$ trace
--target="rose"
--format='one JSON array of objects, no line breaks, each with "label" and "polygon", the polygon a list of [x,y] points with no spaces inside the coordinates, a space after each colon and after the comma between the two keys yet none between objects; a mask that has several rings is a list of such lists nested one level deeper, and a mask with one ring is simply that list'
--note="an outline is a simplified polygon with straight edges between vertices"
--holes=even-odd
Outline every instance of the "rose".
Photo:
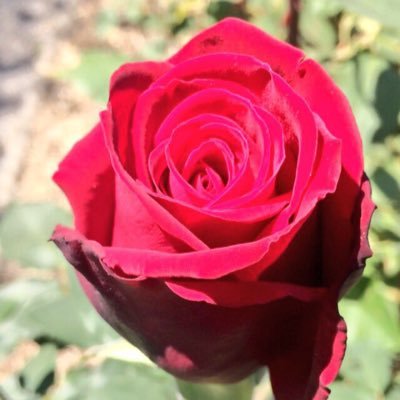
[{"label": "rose", "polygon": [[371,255],[366,236],[373,208],[368,181],[364,174],[360,136],[346,98],[319,65],[305,57],[301,51],[269,36],[251,25],[236,19],[226,19],[195,37],[167,62],[132,63],[124,65],[112,75],[108,109],[101,113],[101,120],[87,136],[76,144],[53,177],[67,196],[74,212],[76,230],[58,226],[52,238],[76,270],[86,293],[100,314],[122,335],[141,349],[160,366],[179,377],[196,380],[228,382],[240,379],[264,365],[269,366],[272,385],[277,399],[325,399],[329,392],[326,386],[336,377],[345,349],[346,327],[337,310],[337,299],[361,273],[365,258]]}]

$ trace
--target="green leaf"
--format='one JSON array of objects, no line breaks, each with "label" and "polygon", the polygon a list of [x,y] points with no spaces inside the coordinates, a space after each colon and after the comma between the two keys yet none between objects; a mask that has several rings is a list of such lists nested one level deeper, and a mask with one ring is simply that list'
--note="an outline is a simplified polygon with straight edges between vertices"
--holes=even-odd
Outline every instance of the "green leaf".
[{"label": "green leaf", "polygon": [[55,391],[51,400],[108,400],[112,399],[127,400],[159,399],[166,400],[176,400],[176,385],[173,378],[161,370],[156,368],[128,363],[115,360],[106,360],[103,364],[94,368],[86,368],[82,367],[74,370],[69,373],[66,379]]},{"label": "green leaf", "polygon": [[379,34],[375,41],[373,42],[371,47],[373,51],[382,57],[395,64],[400,64],[400,38],[396,35],[390,35],[384,32]]},{"label": "green leaf", "polygon": [[81,60],[79,65],[74,69],[61,72],[61,78],[70,81],[78,87],[85,93],[101,103],[107,100],[109,88],[109,81],[112,73],[120,66],[128,61],[129,57],[115,52],[97,49],[92,49],[81,54]]},{"label": "green leaf", "polygon": [[382,396],[391,379],[392,367],[392,353],[383,347],[380,343],[374,342],[372,338],[368,341],[361,341],[357,343],[352,343],[347,349],[344,361],[341,369],[341,373],[345,380],[357,385],[365,388],[374,393],[376,397]]},{"label": "green leaf", "polygon": [[96,356],[103,358],[112,359],[138,364],[146,364],[144,365],[155,367],[155,364],[143,353],[139,349],[135,347],[123,338],[118,339],[113,341],[107,342],[101,345],[94,347],[87,351],[89,356],[92,349]]},{"label": "green leaf", "polygon": [[[367,144],[371,142],[374,134],[379,127],[380,123],[379,117],[371,101],[365,97],[363,90],[359,69],[359,64],[357,59],[346,62],[336,62],[328,64],[327,67],[328,71],[338,85],[344,92],[349,101],[356,118],[359,128],[365,143]],[[368,80],[373,80],[373,77],[369,77]]]},{"label": "green leaf", "polygon": [[[339,4],[335,3],[334,1],[318,0],[303,0],[303,8],[305,4],[305,6],[309,9],[316,15],[323,17],[333,17],[337,15],[341,12],[343,7]],[[303,9],[300,11],[303,12]]]},{"label": "green leaf", "polygon": [[333,24],[330,21],[324,14],[324,9],[322,8],[315,7],[315,0],[311,1],[305,1],[302,5],[302,9],[300,15],[300,22],[299,26],[302,37],[307,44],[312,47],[307,47],[305,50],[308,56],[318,59],[324,58],[331,55],[333,50],[335,47],[337,39]]},{"label": "green leaf", "polygon": [[372,338],[384,349],[391,351],[400,351],[400,325],[397,304],[389,300],[386,294],[387,288],[384,283],[374,279],[370,281],[368,286],[364,291],[363,296],[357,300],[353,300],[346,298],[339,303],[339,308],[348,325],[348,339],[349,347],[360,342],[368,342]]},{"label": "green leaf", "polygon": [[374,394],[369,390],[362,386],[357,385],[353,384],[343,381],[337,381],[330,385],[331,393],[329,400],[375,400]]},{"label": "green leaf", "polygon": [[398,30],[399,29],[400,13],[400,9],[398,0],[378,0],[374,1],[368,0],[334,0],[339,4],[340,4],[346,9],[355,13],[367,16],[374,19],[378,21],[385,26]]},{"label": "green leaf", "polygon": [[400,187],[395,177],[388,171],[382,167],[378,167],[375,171],[372,178],[381,191],[385,194],[388,199],[392,201],[396,206],[400,206]]},{"label": "green leaf", "polygon": [[395,385],[389,392],[385,398],[387,400],[396,400],[400,399],[400,385]]},{"label": "green leaf", "polygon": [[396,69],[385,60],[367,52],[358,55],[353,59],[346,62],[335,62],[327,65],[328,71],[340,87],[345,93],[351,105],[364,140],[365,146],[367,151],[373,151],[376,149],[369,149],[372,143],[383,142],[386,137],[395,133],[398,128],[398,118],[400,111],[400,106],[398,101],[392,101],[400,97],[400,78]]},{"label": "green leaf", "polygon": [[84,347],[104,342],[117,336],[114,332],[98,315],[82,291],[72,267],[66,267],[66,263],[61,253],[53,243],[48,242],[51,233],[57,223],[69,224],[71,219],[66,212],[54,206],[47,204],[16,204],[7,208],[0,223],[0,245],[5,258],[18,261],[24,265],[42,268],[61,267],[57,276],[54,271],[49,271],[47,276],[38,276],[42,281],[25,279],[0,287],[0,332],[1,340],[0,353],[6,352],[22,339],[34,339],[41,336],[45,336],[62,343],[73,344]]},{"label": "green leaf", "polygon": [[[8,352],[20,341],[27,338],[33,338],[39,334],[38,330],[22,322],[25,314],[29,314],[29,310],[32,304],[40,297],[47,292],[49,282],[40,282],[24,280],[20,280],[6,285],[0,288],[0,335],[1,339],[0,344],[0,355]],[[52,281],[49,285],[55,285]]]},{"label": "green leaf", "polygon": [[30,305],[29,309],[25,309],[19,320],[24,325],[38,332],[42,335],[47,336],[63,343],[76,345],[85,347],[115,339],[117,335],[100,317],[89,302],[83,292],[71,267],[68,269],[69,285],[63,288],[56,284],[49,288],[46,292],[36,298]]},{"label": "green leaf", "polygon": [[12,375],[5,380],[0,382],[0,400],[39,400],[41,396],[35,394],[30,391],[25,389],[21,386],[17,375]]},{"label": "green leaf", "polygon": [[58,266],[63,262],[63,258],[54,245],[48,242],[52,232],[56,224],[71,224],[71,215],[62,209],[50,204],[13,204],[5,210],[0,222],[0,246],[3,257],[9,260],[17,261],[23,266],[27,266],[41,268],[53,268]]},{"label": "green leaf", "polygon": [[285,27],[282,21],[287,11],[287,5],[286,1],[266,0],[247,0],[247,10],[252,17],[250,21],[270,34],[280,39],[284,40],[287,34]]},{"label": "green leaf", "polygon": [[181,393],[186,400],[205,400],[203,399],[212,400],[249,400],[251,399],[254,386],[254,377],[251,377],[234,384],[218,385],[220,384],[197,384],[179,380],[177,380],[180,393]]},{"label": "green leaf", "polygon": [[53,381],[54,379],[54,371],[57,352],[56,346],[49,344],[42,346],[38,355],[31,360],[30,360],[21,373],[20,376],[23,383],[23,387],[33,392],[44,394]]},{"label": "green leaf", "polygon": [[46,337],[61,343],[76,345],[82,347],[86,347],[116,339],[118,336],[111,327],[101,319],[84,294],[71,267],[68,267],[68,282],[62,286],[56,281],[37,282],[33,281],[18,281],[0,289],[0,312],[3,316],[0,327],[0,335],[1,339],[0,352],[6,352],[23,339],[34,339],[40,337]]}]

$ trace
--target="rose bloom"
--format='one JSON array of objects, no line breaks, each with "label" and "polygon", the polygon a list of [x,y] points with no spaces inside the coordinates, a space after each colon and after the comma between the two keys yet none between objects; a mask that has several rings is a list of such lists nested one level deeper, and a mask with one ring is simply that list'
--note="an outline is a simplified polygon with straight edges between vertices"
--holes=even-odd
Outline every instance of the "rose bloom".
[{"label": "rose bloom", "polygon": [[366,258],[371,255],[367,240],[368,226],[374,207],[370,197],[370,185],[363,171],[361,139],[347,100],[323,69],[298,49],[277,40],[245,22],[235,19],[226,19],[197,35],[176,54],[164,62],[129,63],[120,67],[111,78],[109,102],[92,131],[73,147],[53,177],[68,197],[75,216],[75,229],[57,226],[52,239],[76,269],[84,290],[101,316],[123,336],[146,354],[158,365],[178,377],[201,382],[235,382],[263,366],[268,366],[275,396],[279,400],[326,399],[330,393],[326,387],[337,374],[345,352],[346,326],[337,309],[338,299],[360,275]]}]

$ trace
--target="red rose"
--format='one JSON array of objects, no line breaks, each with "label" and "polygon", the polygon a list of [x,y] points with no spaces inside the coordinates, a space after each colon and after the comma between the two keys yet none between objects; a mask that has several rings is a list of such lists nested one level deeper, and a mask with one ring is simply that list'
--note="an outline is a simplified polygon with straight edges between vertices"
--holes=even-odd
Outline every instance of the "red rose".
[{"label": "red rose", "polygon": [[345,351],[346,327],[337,310],[338,297],[361,273],[365,258],[371,255],[367,240],[368,225],[374,206],[371,200],[369,183],[363,172],[361,140],[352,113],[344,96],[320,66],[297,49],[275,39],[247,23],[234,19],[226,19],[199,34],[166,62],[131,63],[124,65],[112,75],[108,107],[97,126],[70,151],[53,178],[69,198],[75,217],[75,230],[57,226],[53,239],[77,270],[85,291],[100,314],[122,335],[141,349],[160,366],[173,374],[186,379],[227,382],[238,380],[264,365],[269,367],[274,392],[278,400],[325,399],[329,392],[326,386],[336,377]]}]

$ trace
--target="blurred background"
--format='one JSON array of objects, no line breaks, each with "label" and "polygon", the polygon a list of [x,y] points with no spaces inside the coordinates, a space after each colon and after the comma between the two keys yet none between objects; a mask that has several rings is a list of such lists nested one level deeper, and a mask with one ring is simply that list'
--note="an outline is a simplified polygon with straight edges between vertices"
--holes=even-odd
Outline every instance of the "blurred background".
[{"label": "blurred background", "polygon": [[[370,238],[375,255],[369,261],[362,279],[339,305],[349,327],[348,349],[340,375],[332,387],[331,400],[400,400],[400,112],[400,0],[301,0],[298,21],[288,18],[289,0],[0,0],[0,344],[0,400],[95,400],[177,399],[177,384],[170,376],[155,368],[137,351],[118,337],[97,315],[81,292],[73,273],[54,246],[47,241],[56,223],[72,224],[72,219],[65,198],[51,180],[51,175],[69,148],[93,126],[106,100],[109,74],[125,61],[166,58],[198,31],[227,16],[234,16],[248,20],[281,39],[289,38],[288,22],[293,21],[290,39],[323,65],[349,98],[363,136],[367,172],[373,182],[373,196],[379,207],[374,216]],[[253,400],[273,400],[266,373],[259,381],[253,395]],[[210,387],[199,398],[184,388],[180,391],[190,400],[212,400],[218,393],[218,388]],[[240,396],[240,386],[235,393]]]}]

